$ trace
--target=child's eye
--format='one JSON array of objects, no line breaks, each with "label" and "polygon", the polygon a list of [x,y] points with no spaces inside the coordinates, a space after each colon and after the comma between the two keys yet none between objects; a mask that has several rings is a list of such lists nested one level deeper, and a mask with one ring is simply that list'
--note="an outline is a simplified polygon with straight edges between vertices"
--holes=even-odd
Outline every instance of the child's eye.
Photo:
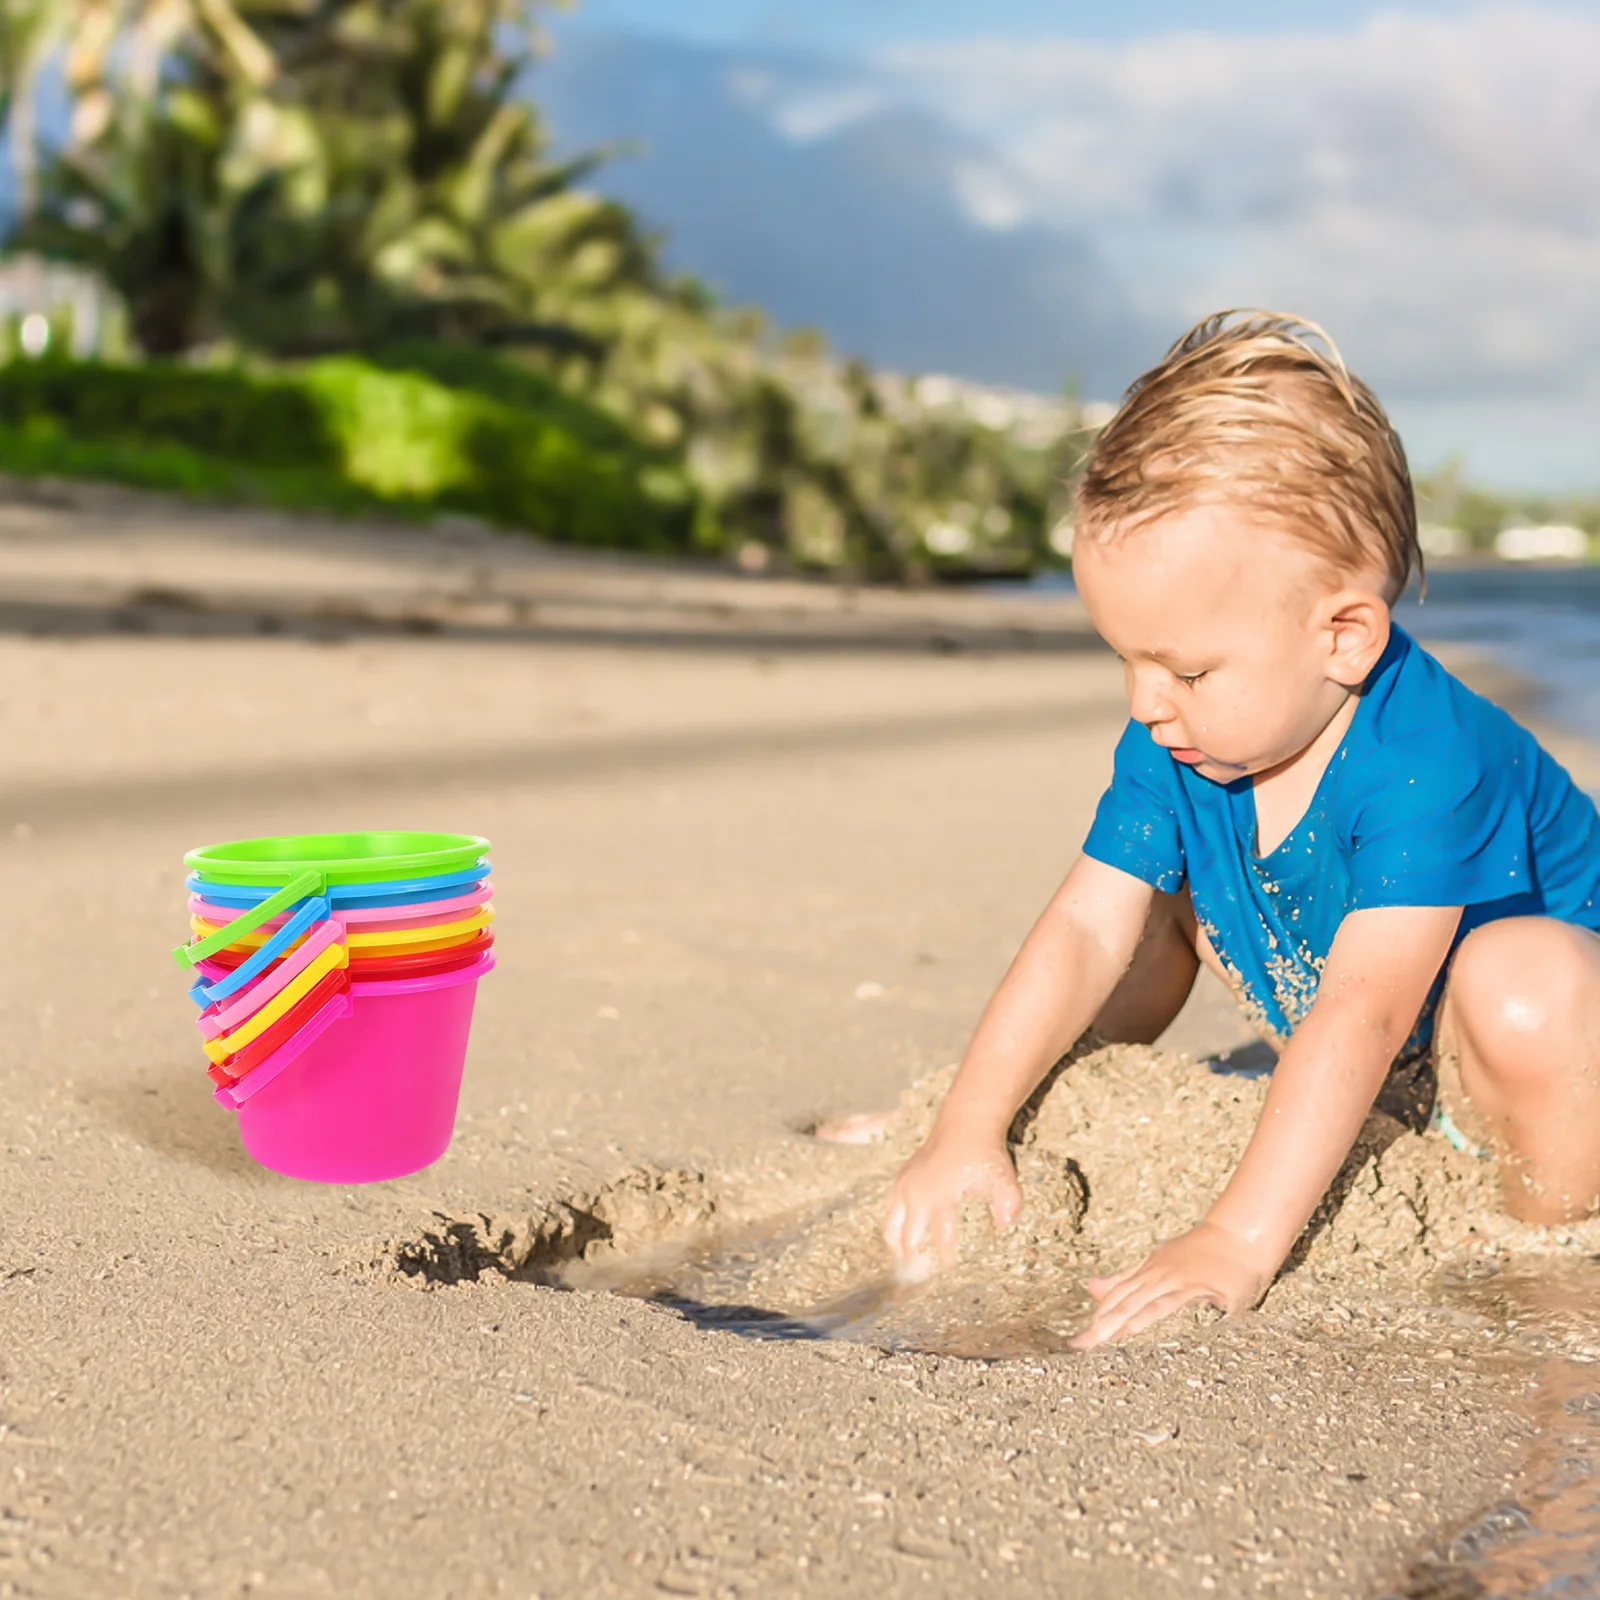
[{"label": "child's eye", "polygon": [[1200,681],[1207,676],[1207,672],[1203,671],[1198,673],[1190,675],[1180,674],[1175,674],[1182,683],[1192,686]]}]

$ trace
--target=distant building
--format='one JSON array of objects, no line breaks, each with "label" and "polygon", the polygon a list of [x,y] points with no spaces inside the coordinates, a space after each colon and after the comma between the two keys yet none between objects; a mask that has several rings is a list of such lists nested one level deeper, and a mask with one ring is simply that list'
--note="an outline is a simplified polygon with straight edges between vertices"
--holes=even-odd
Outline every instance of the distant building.
[{"label": "distant building", "polygon": [[44,355],[55,327],[66,326],[71,354],[82,359],[100,352],[112,298],[97,278],[81,270],[20,253],[0,260],[0,324],[10,324],[14,318],[19,328],[15,337],[25,355]]},{"label": "distant building", "polygon": [[1589,536],[1580,528],[1564,524],[1544,524],[1531,526],[1510,526],[1503,529],[1494,540],[1494,552],[1501,559],[1511,561],[1559,560],[1575,561],[1585,559],[1589,550]]},{"label": "distant building", "polygon": [[1027,448],[1048,449],[1070,432],[1095,430],[1108,421],[1115,409],[1103,402],[1075,403],[1065,398],[1002,386],[986,385],[946,374],[930,373],[911,378],[891,371],[876,374],[879,398],[892,413],[948,411],[982,427],[1009,434]]},{"label": "distant building", "polygon": [[1418,525],[1418,542],[1425,557],[1446,559],[1467,554],[1470,550],[1470,539],[1464,530],[1447,524],[1423,522]]}]

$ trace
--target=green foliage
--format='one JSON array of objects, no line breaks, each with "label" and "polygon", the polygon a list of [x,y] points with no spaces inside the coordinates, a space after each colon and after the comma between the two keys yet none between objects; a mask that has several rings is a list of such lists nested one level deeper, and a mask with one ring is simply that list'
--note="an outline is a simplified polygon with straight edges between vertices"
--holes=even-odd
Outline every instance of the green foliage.
[{"label": "green foliage", "polygon": [[117,483],[137,488],[185,494],[213,500],[263,504],[290,511],[323,511],[347,516],[382,511],[405,517],[423,514],[427,508],[383,502],[330,474],[290,468],[247,468],[174,444],[138,446],[79,440],[48,418],[34,418],[25,429],[0,424],[0,470],[25,477],[48,476]]},{"label": "green foliage", "polygon": [[439,382],[422,370],[338,356],[286,370],[200,369],[166,362],[127,367],[53,361],[12,363],[0,388],[0,465],[11,471],[99,476],[146,486],[342,512],[382,508],[409,515],[453,511],[575,542],[670,551],[687,544],[694,515],[692,490],[671,457],[632,442],[609,418],[586,418],[571,396],[546,409]]},{"label": "green foliage", "polygon": [[363,354],[363,359],[381,369],[426,375],[436,386],[472,393],[510,407],[533,411],[560,422],[570,433],[600,449],[636,449],[637,441],[620,420],[585,400],[547,371],[474,345],[405,341],[385,345]]},{"label": "green foliage", "polygon": [[232,371],[195,368],[173,363],[121,366],[54,360],[10,362],[0,383],[0,422],[17,429],[39,428],[47,420],[73,438],[87,442],[183,446],[197,454],[255,466],[301,466],[327,471],[338,459],[321,421],[314,399],[300,386]]}]

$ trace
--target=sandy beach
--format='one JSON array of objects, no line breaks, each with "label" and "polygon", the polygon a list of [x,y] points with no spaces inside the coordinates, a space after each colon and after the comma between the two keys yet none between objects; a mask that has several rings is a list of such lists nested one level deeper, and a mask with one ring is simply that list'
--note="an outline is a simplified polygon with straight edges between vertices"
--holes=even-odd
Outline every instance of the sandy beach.
[{"label": "sandy beach", "polygon": [[[871,1237],[877,1203],[985,998],[1085,833],[1125,714],[1119,672],[1068,601],[854,592],[556,553],[462,528],[427,534],[197,511],[110,492],[20,496],[0,504],[0,846],[9,898],[0,993],[0,1595],[67,1597],[732,1595],[1325,1596],[1475,1592],[1404,1588],[1421,1553],[1503,1493],[1548,1422],[1539,1361],[1594,1356],[1584,1326],[1543,1324],[1510,1287],[1522,1259],[1581,1265],[1593,1238],[1532,1241],[1494,1223],[1484,1173],[1435,1142],[1374,1122],[1338,1210],[1260,1312],[1225,1322],[1194,1316],[1117,1350],[1066,1353],[1083,1271],[1200,1212],[1259,1100],[1260,1080],[1203,1065],[1250,1037],[1209,979],[1157,1051],[1092,1054],[1047,1095],[1018,1154],[1031,1205],[1016,1236],[996,1243],[975,1220],[962,1268],[920,1294],[895,1293]],[[184,935],[182,851],[205,841],[298,831],[417,826],[477,832],[494,840],[499,969],[482,985],[455,1144],[436,1167],[406,1180],[351,1190],[304,1185],[257,1168],[210,1095],[172,948]],[[827,1147],[808,1136],[820,1116],[900,1102],[904,1117],[883,1145]],[[1464,655],[1452,659],[1511,701],[1526,688]],[[1560,755],[1595,782],[1594,753],[1557,738]]]}]

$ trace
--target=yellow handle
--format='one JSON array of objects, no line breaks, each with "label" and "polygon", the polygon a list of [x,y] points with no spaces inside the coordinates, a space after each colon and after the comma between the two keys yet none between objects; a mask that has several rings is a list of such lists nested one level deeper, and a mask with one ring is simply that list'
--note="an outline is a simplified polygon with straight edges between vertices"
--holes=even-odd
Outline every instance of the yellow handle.
[{"label": "yellow handle", "polygon": [[343,945],[333,944],[323,951],[280,992],[231,1032],[203,1042],[206,1053],[213,1062],[220,1063],[252,1042],[290,1010],[330,972],[348,964],[348,952]]}]

